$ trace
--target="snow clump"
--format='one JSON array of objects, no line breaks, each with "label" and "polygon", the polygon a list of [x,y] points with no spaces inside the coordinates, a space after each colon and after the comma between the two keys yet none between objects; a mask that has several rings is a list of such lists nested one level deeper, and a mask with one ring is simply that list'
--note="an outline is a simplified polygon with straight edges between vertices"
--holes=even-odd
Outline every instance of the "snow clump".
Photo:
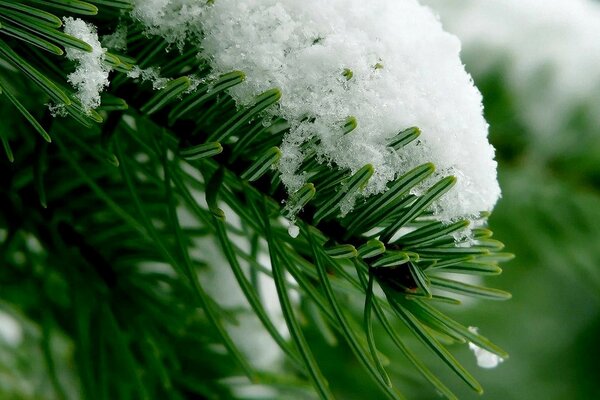
[{"label": "snow clump", "polygon": [[[420,164],[432,161],[438,169],[429,184],[444,176],[453,175],[458,178],[457,185],[435,205],[435,212],[441,219],[475,216],[481,211],[491,211],[500,195],[493,148],[487,140],[488,126],[482,114],[481,96],[464,68],[459,56],[461,45],[456,37],[446,32],[430,9],[413,0],[332,0],[325,2],[318,0],[221,0],[207,3],[188,0],[138,0],[133,14],[147,26],[150,33],[159,34],[180,46],[186,39],[197,43],[203,57],[209,61],[215,74],[238,70],[245,71],[247,81],[229,91],[239,105],[249,104],[256,95],[275,87],[281,89],[282,98],[277,108],[270,111],[288,120],[292,126],[281,147],[283,154],[279,168],[282,180],[291,194],[307,179],[298,168],[307,150],[301,145],[318,138],[318,145],[313,148],[321,162],[356,171],[370,162],[376,171],[365,189],[365,195],[384,192],[387,183]],[[419,127],[422,133],[418,141],[396,152],[385,145],[386,141],[402,130],[413,126]],[[344,136],[342,126],[349,115],[357,119],[359,127]]]},{"label": "snow clump", "polygon": [[77,62],[76,70],[72,73],[68,75],[68,81],[77,91],[76,96],[80,101],[85,111],[97,108],[100,104],[100,94],[109,84],[108,75],[109,77],[110,68],[102,63],[105,58],[106,49],[101,46],[95,26],[87,23],[80,19],[76,19],[69,17],[64,17],[64,31],[65,33],[85,42],[91,46],[92,52],[87,52],[79,49],[68,47],[66,49],[66,57],[70,60]]}]

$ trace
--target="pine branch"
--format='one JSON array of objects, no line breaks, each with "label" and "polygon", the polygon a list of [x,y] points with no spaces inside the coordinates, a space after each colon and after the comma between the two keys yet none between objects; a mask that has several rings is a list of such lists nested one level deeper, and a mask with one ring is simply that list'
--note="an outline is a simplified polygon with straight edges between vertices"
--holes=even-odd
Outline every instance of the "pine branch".
[{"label": "pine branch", "polygon": [[[209,236],[217,240],[252,310],[292,364],[288,368],[297,377],[311,382],[320,398],[334,398],[305,333],[313,325],[325,325],[346,342],[366,372],[388,398],[403,398],[386,371],[377,349],[371,316],[374,312],[388,336],[433,386],[448,398],[455,398],[395,331],[389,320],[393,315],[478,393],[483,389],[435,336],[439,334],[476,344],[504,358],[507,353],[430,306],[437,301],[459,302],[441,295],[448,292],[494,299],[508,299],[506,292],[466,284],[438,275],[445,272],[486,275],[500,273],[501,243],[489,239],[490,231],[478,230],[473,240],[454,238],[469,222],[442,223],[430,214],[429,206],[453,186],[455,177],[444,177],[418,196],[411,192],[435,171],[433,164],[424,164],[390,182],[387,191],[370,197],[344,216],[339,207],[360,194],[374,172],[368,164],[356,172],[320,164],[314,154],[307,155],[301,166],[310,182],[289,197],[273,167],[279,162],[281,143],[290,126],[279,117],[266,117],[264,111],[276,107],[282,93],[276,87],[263,93],[246,107],[237,107],[227,91],[244,81],[244,73],[236,71],[214,78],[187,48],[169,64],[166,41],[141,35],[141,28],[129,21],[126,56],[107,53],[104,63],[115,70],[110,90],[97,110],[87,110],[67,83],[68,61],[57,56],[70,47],[89,52],[89,45],[60,31],[61,14],[95,15],[102,28],[104,9],[128,9],[127,1],[29,1],[25,4],[0,1],[0,55],[0,91],[36,133],[22,124],[1,136],[10,165],[3,166],[3,227],[8,233],[1,249],[11,268],[37,281],[34,265],[21,266],[9,257],[28,245],[21,233],[33,235],[42,244],[41,264],[66,290],[66,299],[59,300],[51,293],[38,293],[24,311],[35,321],[39,310],[48,307],[59,329],[74,341],[81,388],[87,396],[160,398],[166,394],[184,398],[192,393],[216,399],[228,390],[217,380],[243,373],[255,383],[265,378],[244,356],[225,327],[230,314],[206,293],[191,251],[194,238]],[[272,275],[292,342],[288,342],[277,329],[240,259],[247,261],[253,274]],[[272,262],[269,268],[229,237],[241,233],[223,210],[225,204],[241,222],[242,234],[262,239]],[[168,81],[160,92],[127,77],[137,67],[159,67]],[[400,127],[387,146],[400,152],[420,135],[418,128]],[[365,297],[364,324],[359,324],[341,301],[343,293]],[[291,300],[293,287],[316,312],[315,317],[306,316]],[[67,118],[39,119],[48,101],[66,112]],[[199,223],[196,231],[183,227],[177,214],[185,208]],[[292,238],[280,221],[282,215],[295,219],[301,235]],[[348,119],[342,128],[347,134],[356,128],[356,119]],[[162,272],[144,272],[147,263],[159,263]],[[40,137],[53,143],[41,153],[37,150]],[[228,349],[225,357],[212,349],[218,343]],[[29,99],[21,85],[39,97]],[[59,384],[53,379],[58,398],[62,396]],[[16,295],[12,300],[16,305],[23,301]],[[294,283],[287,282],[286,272],[294,278]],[[196,200],[201,193],[207,204]]]}]

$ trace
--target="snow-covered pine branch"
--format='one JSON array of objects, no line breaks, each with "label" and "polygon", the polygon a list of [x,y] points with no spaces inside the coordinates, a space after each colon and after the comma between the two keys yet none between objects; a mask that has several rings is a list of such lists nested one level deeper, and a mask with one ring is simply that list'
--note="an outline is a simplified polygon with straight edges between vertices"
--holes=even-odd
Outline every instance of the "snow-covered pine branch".
[{"label": "snow-covered pine branch", "polygon": [[[269,111],[287,119],[293,127],[282,145],[283,156],[279,166],[283,181],[291,193],[299,188],[306,178],[298,168],[308,148],[300,146],[315,137],[320,143],[313,147],[322,163],[332,163],[355,172],[369,162],[376,168],[365,191],[367,195],[384,191],[386,183],[419,164],[432,161],[438,169],[435,177],[454,175],[458,178],[457,186],[436,204],[435,211],[440,218],[445,219],[476,215],[479,211],[491,211],[500,194],[493,149],[487,139],[487,124],[482,115],[481,95],[464,69],[459,56],[460,43],[457,38],[445,32],[432,12],[414,0],[376,0],[366,3],[360,0],[304,1],[287,0],[279,1],[220,0],[210,4],[187,0],[138,0],[133,14],[147,25],[149,33],[161,35],[171,42],[180,45],[187,40],[194,42],[217,74],[241,69],[247,76],[247,81],[230,92],[239,104],[245,104],[261,92],[274,87],[280,88],[283,94],[278,108]],[[401,130],[412,126],[418,126],[422,132],[419,141],[398,152],[388,149],[386,140]],[[342,125],[349,115],[357,118],[358,128],[343,136]]]}]

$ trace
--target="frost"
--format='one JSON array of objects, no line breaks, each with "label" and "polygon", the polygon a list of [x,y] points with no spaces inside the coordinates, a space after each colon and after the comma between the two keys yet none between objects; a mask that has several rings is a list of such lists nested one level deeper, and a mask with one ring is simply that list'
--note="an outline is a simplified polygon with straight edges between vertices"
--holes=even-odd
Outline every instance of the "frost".
[{"label": "frost", "polygon": [[570,137],[580,141],[582,132],[571,126],[575,114],[585,104],[592,108],[588,114],[591,118],[595,118],[595,127],[600,123],[600,104],[597,100],[600,87],[600,3],[588,0],[465,0],[459,1],[425,0],[440,14],[445,27],[460,37],[463,43],[467,64],[474,74],[480,76],[499,71],[511,92],[515,94],[516,108],[521,110],[520,116],[539,140],[537,144],[548,145],[557,140],[548,141],[550,136]]},{"label": "frost", "polygon": [[102,45],[106,47],[111,49],[125,51],[127,48],[127,26],[124,24],[119,24],[114,32],[110,34],[102,36],[101,41]]},{"label": "frost", "polygon": [[[260,1],[220,0],[209,5],[187,0],[138,0],[134,15],[147,25],[149,32],[165,36],[169,42],[180,44],[185,40],[194,40],[216,74],[240,69],[246,73],[247,81],[229,92],[241,104],[248,104],[255,95],[274,87],[280,88],[283,96],[277,109],[270,111],[289,120],[292,128],[281,147],[283,154],[278,167],[289,193],[297,190],[307,179],[298,168],[306,150],[316,150],[319,161],[356,171],[369,162],[376,171],[365,189],[365,196],[384,191],[388,182],[422,163],[433,162],[438,168],[433,180],[454,173],[459,179],[457,186],[441,199],[435,207],[438,216],[445,219],[475,215],[480,211],[491,211],[500,194],[493,149],[487,139],[487,124],[482,115],[481,97],[459,59],[460,41],[446,32],[431,11],[414,0],[342,0],[322,1],[268,0]],[[401,130],[417,125],[423,132],[418,142],[396,152],[386,146],[386,141]],[[343,135],[342,126],[349,115],[357,119],[358,127],[347,135]],[[300,146],[312,139],[318,139],[318,146],[304,148]]]},{"label": "frost", "polygon": [[128,77],[134,79],[140,79],[143,81],[148,81],[152,83],[154,90],[159,90],[165,87],[168,83],[168,79],[160,76],[160,72],[158,68],[154,67],[151,67],[143,69],[135,65],[127,74]]},{"label": "frost", "polygon": [[45,105],[47,106],[50,113],[53,117],[66,117],[68,114],[67,110],[65,105],[61,103],[59,104],[58,104],[49,103]]},{"label": "frost", "polygon": [[76,96],[80,101],[83,107],[87,111],[97,108],[100,104],[100,94],[109,84],[108,75],[109,77],[110,68],[102,63],[105,57],[106,49],[102,48],[94,25],[85,23],[83,20],[69,17],[64,17],[64,32],[89,44],[92,48],[92,52],[87,52],[74,48],[66,47],[66,57],[70,60],[77,62],[76,70],[72,73],[68,75],[68,81],[77,91]]},{"label": "frost", "polygon": [[[501,357],[486,350],[481,348],[473,343],[469,342],[469,349],[474,352],[475,358],[476,356],[478,366],[482,368],[488,369],[495,368],[505,360]],[[478,328],[474,327],[468,327],[469,330],[474,333],[478,333]]]}]

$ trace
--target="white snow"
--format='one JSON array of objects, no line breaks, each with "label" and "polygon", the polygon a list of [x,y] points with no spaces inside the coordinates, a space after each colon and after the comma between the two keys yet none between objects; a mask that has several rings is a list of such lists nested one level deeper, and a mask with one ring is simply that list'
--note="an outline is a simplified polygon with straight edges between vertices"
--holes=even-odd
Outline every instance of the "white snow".
[{"label": "white snow", "polygon": [[72,73],[68,75],[68,81],[77,91],[76,96],[81,102],[84,109],[88,111],[97,107],[100,105],[100,94],[109,84],[108,76],[111,68],[103,64],[106,50],[99,41],[95,26],[87,23],[80,19],[76,19],[69,17],[64,17],[64,32],[89,44],[92,48],[92,52],[87,52],[74,48],[66,47],[66,57],[70,60],[77,62],[76,70]]},{"label": "white snow", "polygon": [[123,51],[127,51],[127,25],[120,23],[116,28],[114,32],[110,34],[105,35],[101,37],[101,44],[105,47],[111,49]]},{"label": "white snow", "polygon": [[[484,349],[483,349],[471,342],[469,342],[469,349],[474,352],[475,358],[476,356],[478,366],[485,369],[489,369],[494,368],[504,361],[503,358]],[[478,333],[478,328],[474,327],[468,327],[469,330],[474,333]]]},{"label": "white snow", "polygon": [[458,1],[436,0],[423,0],[440,14],[445,28],[458,35],[463,43],[466,63],[473,74],[479,76],[499,71],[498,78],[503,80],[517,102],[516,106],[528,128],[534,133],[539,145],[547,145],[559,136],[577,138],[582,134],[581,129],[570,127],[575,113],[581,111],[582,106],[592,107],[585,114],[595,120],[594,126],[600,125],[600,104],[597,100],[600,87],[600,2],[588,0],[465,0]]},{"label": "white snow", "polygon": [[138,66],[134,66],[127,74],[128,77],[134,79],[140,79],[143,81],[148,81],[152,83],[154,90],[159,90],[165,87],[168,83],[168,79],[160,76],[160,71],[157,67],[141,68]]},{"label": "white snow", "polygon": [[[355,171],[370,162],[376,171],[365,189],[365,195],[384,191],[386,183],[421,163],[432,162],[437,166],[436,178],[452,174],[458,177],[458,184],[436,204],[435,210],[439,217],[449,219],[491,210],[499,197],[494,151],[487,139],[487,124],[482,115],[481,95],[466,72],[459,57],[460,43],[456,37],[445,32],[432,12],[414,0],[332,0],[325,2],[318,0],[219,0],[210,5],[190,0],[138,0],[133,14],[147,25],[150,33],[161,34],[173,43],[181,44],[184,39],[195,41],[217,74],[241,69],[247,76],[246,82],[230,91],[239,104],[246,104],[257,94],[274,87],[280,88],[283,94],[280,104],[269,111],[287,119],[293,127],[283,142],[280,172],[290,194],[304,183],[305,178],[297,168],[304,155],[299,145],[313,137],[321,140],[315,148],[321,162],[334,164]],[[422,131],[421,139],[396,153],[386,146],[386,139],[411,126],[418,126]],[[340,128],[349,115],[357,118],[358,128],[345,136]],[[352,71],[352,77],[347,79],[347,70]]]},{"label": "white snow", "polygon": [[208,1],[186,0],[134,0],[134,8],[131,15],[143,22],[147,28],[147,33],[161,36],[171,43],[176,43],[180,50],[187,39],[197,39],[201,37],[201,20],[205,11]]}]

